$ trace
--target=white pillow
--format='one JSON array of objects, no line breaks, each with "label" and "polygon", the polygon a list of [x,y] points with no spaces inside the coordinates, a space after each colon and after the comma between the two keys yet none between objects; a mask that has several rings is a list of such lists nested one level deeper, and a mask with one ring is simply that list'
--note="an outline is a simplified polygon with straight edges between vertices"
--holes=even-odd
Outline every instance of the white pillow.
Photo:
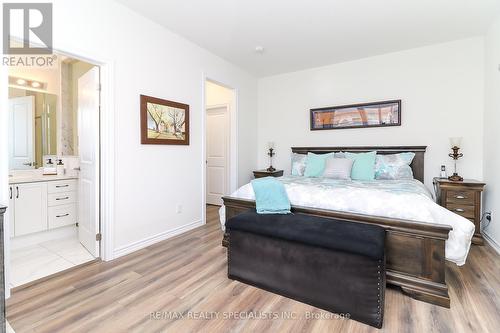
[{"label": "white pillow", "polygon": [[351,180],[351,172],[354,160],[349,158],[328,158],[325,164],[325,168],[323,173],[323,177],[327,178],[345,180]]}]

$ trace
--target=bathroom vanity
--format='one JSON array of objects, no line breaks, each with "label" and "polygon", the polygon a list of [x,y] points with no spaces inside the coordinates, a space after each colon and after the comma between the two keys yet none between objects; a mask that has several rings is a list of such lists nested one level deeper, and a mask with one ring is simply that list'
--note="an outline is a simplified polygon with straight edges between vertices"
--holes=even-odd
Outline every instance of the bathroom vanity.
[{"label": "bathroom vanity", "polygon": [[[17,237],[70,225],[77,223],[79,160],[78,151],[78,146],[75,140],[77,127],[73,126],[76,115],[73,108],[69,104],[67,96],[54,95],[47,92],[30,90],[20,87],[9,87],[9,137],[8,141],[9,161],[9,208],[6,214],[9,214],[10,237]],[[61,161],[62,171],[59,175],[43,175],[46,173],[57,172],[56,162]]]},{"label": "bathroom vanity", "polygon": [[46,176],[34,173],[33,176],[11,177],[9,183],[9,205],[10,237],[18,237],[38,232],[45,231],[77,223],[77,204],[78,200],[77,181],[77,177],[61,176]]}]

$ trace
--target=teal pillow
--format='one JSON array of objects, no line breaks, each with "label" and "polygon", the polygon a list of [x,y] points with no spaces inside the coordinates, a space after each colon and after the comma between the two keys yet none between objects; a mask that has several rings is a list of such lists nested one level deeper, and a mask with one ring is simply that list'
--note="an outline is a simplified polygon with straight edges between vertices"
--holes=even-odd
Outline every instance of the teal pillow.
[{"label": "teal pillow", "polygon": [[346,152],[344,157],[354,160],[351,173],[351,180],[375,180],[375,171],[376,151],[372,152],[364,153],[352,153]]},{"label": "teal pillow", "polygon": [[335,153],[321,154],[308,153],[307,156],[306,161],[306,165],[304,173],[305,178],[306,177],[320,177],[323,173],[325,166],[326,160],[328,157],[332,157]]}]

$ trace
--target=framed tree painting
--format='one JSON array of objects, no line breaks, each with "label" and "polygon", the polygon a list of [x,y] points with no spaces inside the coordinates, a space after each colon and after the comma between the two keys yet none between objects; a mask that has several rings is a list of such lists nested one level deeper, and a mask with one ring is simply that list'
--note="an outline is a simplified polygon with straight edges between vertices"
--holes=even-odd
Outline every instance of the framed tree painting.
[{"label": "framed tree painting", "polygon": [[189,145],[189,105],[171,101],[148,96],[140,95],[141,119],[141,144],[185,145]]},{"label": "framed tree painting", "polygon": [[310,110],[310,130],[344,129],[349,128],[381,127],[390,126],[401,126],[401,100],[391,100],[387,101],[369,103],[337,106],[313,109]]}]

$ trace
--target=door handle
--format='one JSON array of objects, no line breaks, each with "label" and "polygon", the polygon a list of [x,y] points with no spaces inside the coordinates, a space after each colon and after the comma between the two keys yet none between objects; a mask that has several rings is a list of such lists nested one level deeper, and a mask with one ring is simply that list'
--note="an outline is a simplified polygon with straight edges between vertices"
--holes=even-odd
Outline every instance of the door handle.
[{"label": "door handle", "polygon": [[455,198],[458,199],[465,199],[465,197],[461,195],[456,195]]},{"label": "door handle", "polygon": [[455,211],[460,212],[464,212],[465,210],[460,208],[456,208]]},{"label": "door handle", "polygon": [[12,190],[12,186],[9,187],[10,194],[9,198],[12,199],[13,191]]},{"label": "door handle", "polygon": [[56,215],[57,219],[58,218],[69,216],[69,213],[65,213],[67,214],[60,215]]},{"label": "door handle", "polygon": [[19,198],[19,188],[20,187],[16,186],[16,199]]},{"label": "door handle", "polygon": [[70,186],[67,184],[65,185],[56,185],[56,188],[62,188]]},{"label": "door handle", "polygon": [[67,196],[66,197],[58,198],[54,199],[57,200],[65,200],[70,198]]},{"label": "door handle", "polygon": [[81,171],[81,168],[80,167],[76,167],[72,169],[76,171]]},{"label": "door handle", "polygon": [[27,163],[23,163],[23,165],[28,166],[32,166],[32,162],[25,162]]}]

